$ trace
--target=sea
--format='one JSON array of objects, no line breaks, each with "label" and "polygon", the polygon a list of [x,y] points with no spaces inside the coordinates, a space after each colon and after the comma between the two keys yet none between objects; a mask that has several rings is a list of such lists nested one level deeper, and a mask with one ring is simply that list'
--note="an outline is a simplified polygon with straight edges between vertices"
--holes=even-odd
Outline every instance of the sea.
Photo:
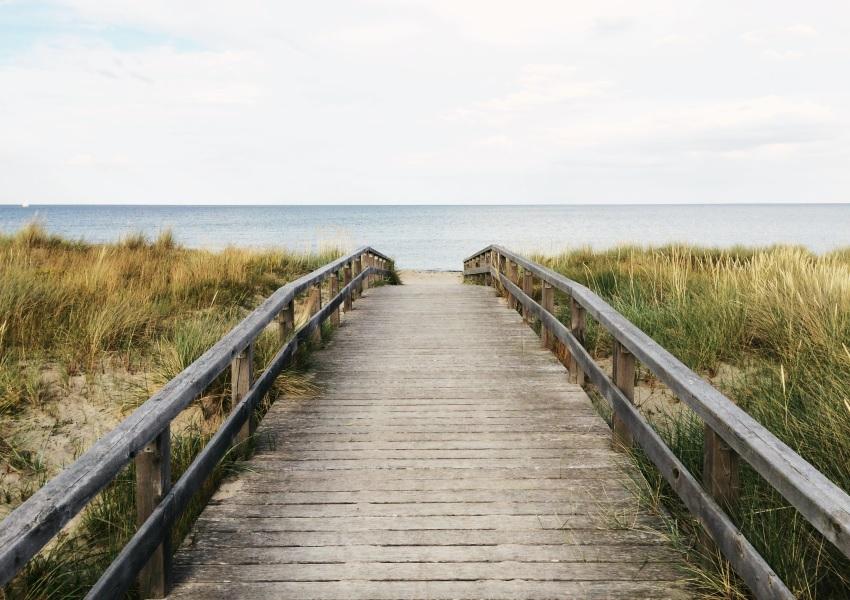
[{"label": "sea", "polygon": [[676,242],[708,246],[796,244],[820,253],[842,246],[850,246],[850,204],[769,204],[687,205],[435,205],[255,206],[0,205],[0,231],[11,233],[30,221],[38,220],[52,233],[93,242],[111,242],[138,231],[152,238],[169,228],[183,246],[219,250],[231,245],[258,248],[284,247],[295,250],[314,250],[331,244],[347,249],[367,244],[394,258],[401,269],[460,270],[465,257],[494,242],[521,253],[540,252],[551,253],[583,247],[603,249],[622,244],[656,245]]}]

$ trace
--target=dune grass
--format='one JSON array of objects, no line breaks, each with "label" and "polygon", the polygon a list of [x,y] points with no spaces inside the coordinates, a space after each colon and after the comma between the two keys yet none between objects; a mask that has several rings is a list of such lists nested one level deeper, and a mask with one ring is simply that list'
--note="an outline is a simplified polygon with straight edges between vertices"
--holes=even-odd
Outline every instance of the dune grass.
[{"label": "dune grass", "polygon": [[140,234],[126,238],[116,245],[92,245],[51,236],[35,222],[12,236],[0,236],[0,267],[2,274],[0,297],[0,413],[14,410],[20,403],[39,403],[40,391],[27,370],[20,367],[22,360],[32,367],[45,360],[60,362],[69,374],[97,372],[103,359],[120,359],[131,368],[156,346],[188,344],[186,317],[203,324],[194,334],[210,334],[195,343],[205,344],[238,321],[241,314],[283,284],[326,263],[341,254],[335,247],[313,255],[283,251],[251,251],[232,248],[217,253],[179,248],[168,230],[151,243]]},{"label": "dune grass", "polygon": [[[850,491],[850,254],[850,248],[819,256],[799,247],[709,249],[679,246],[656,248],[624,247],[602,252],[581,249],[556,256],[538,256],[533,259],[593,289],[621,313],[697,372],[707,377],[750,414],[843,489]],[[850,598],[850,562],[812,527],[749,467],[743,467],[741,500],[731,513],[736,523],[798,597],[810,599]],[[702,471],[703,423],[687,408],[654,417],[653,422],[673,450],[698,477]],[[708,565],[703,562],[696,571],[704,591],[723,597],[746,597],[743,586],[731,576],[723,562],[713,558]],[[674,526],[694,531],[695,525],[645,460],[640,464],[666,507],[678,520]],[[600,359],[610,354],[610,339],[592,322],[588,332],[588,345]],[[657,384],[643,368],[638,375],[645,385]],[[724,366],[732,375],[718,378]]]},{"label": "dune grass", "polygon": [[[54,390],[44,382],[45,369],[59,369],[65,378],[82,376],[93,381],[112,370],[144,374],[145,383],[136,390],[133,402],[120,409],[131,410],[196,359],[276,288],[333,260],[342,252],[333,247],[311,255],[280,250],[254,251],[231,248],[217,252],[181,248],[169,230],[152,241],[137,233],[112,244],[91,244],[66,240],[49,234],[36,222],[11,235],[0,235],[0,428],[3,432],[0,461],[37,479],[18,499],[7,492],[0,502],[20,503],[52,474],[33,454],[12,444],[16,427],[23,427],[22,417],[50,403],[66,401],[64,389]],[[92,502],[79,519],[26,567],[0,597],[13,598],[81,598],[135,530],[134,473],[132,463]],[[229,370],[224,371],[193,406],[198,418],[175,422],[172,431],[172,472],[175,479],[185,470],[230,409]],[[174,529],[174,542],[181,540],[220,478],[229,470],[239,467],[236,455],[227,457]],[[312,386],[297,367],[279,378],[264,407],[284,392],[288,396],[309,394]],[[262,333],[255,344],[255,369],[259,374],[279,347],[278,333],[270,329]]]}]

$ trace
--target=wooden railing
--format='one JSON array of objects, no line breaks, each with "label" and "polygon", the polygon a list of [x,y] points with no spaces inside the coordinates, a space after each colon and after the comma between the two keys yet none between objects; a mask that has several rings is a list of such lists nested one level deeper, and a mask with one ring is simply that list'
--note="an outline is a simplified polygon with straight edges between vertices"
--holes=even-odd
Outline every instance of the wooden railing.
[{"label": "wooden railing", "polygon": [[[169,586],[171,553],[170,542],[172,526],[230,448],[245,441],[253,433],[255,409],[303,341],[319,338],[323,321],[339,324],[341,304],[346,312],[352,309],[352,303],[373,280],[388,274],[389,258],[369,247],[364,247],[278,289],[236,327],[105,436],[96,441],[86,453],[41,488],[0,523],[0,588],[8,583],[45,544],[92,500],[132,459],[136,465],[136,502],[138,530],[86,597],[99,599],[120,597],[138,577],[141,596],[148,598],[164,597]],[[229,415],[172,488],[170,470],[170,423],[226,369],[231,368],[232,408]],[[282,346],[256,381],[253,372],[253,344],[259,334],[275,320],[278,324]],[[307,321],[295,330],[295,297],[306,292]],[[322,306],[321,285],[327,279],[330,299]]]},{"label": "wooden railing", "polygon": [[[582,384],[586,376],[613,406],[612,433],[615,447],[623,448],[637,443],[690,511],[702,525],[731,566],[758,598],[771,599],[795,597],[723,510],[735,504],[739,492],[738,475],[739,457],[747,462],[806,519],[844,554],[850,557],[850,497],[804,459],[586,287],[494,244],[464,260],[464,276],[483,278],[486,285],[495,285],[513,308],[521,308],[526,322],[536,317],[541,324],[542,344],[556,352],[569,369],[571,380]],[[703,420],[706,430],[702,484],[691,474],[634,406],[634,379],[637,359]],[[614,338],[614,357],[611,377],[600,368],[584,347],[585,318],[589,315]],[[568,295],[570,304],[570,325],[565,325],[554,315],[554,288]],[[540,288],[539,302],[534,298],[536,287]]]}]

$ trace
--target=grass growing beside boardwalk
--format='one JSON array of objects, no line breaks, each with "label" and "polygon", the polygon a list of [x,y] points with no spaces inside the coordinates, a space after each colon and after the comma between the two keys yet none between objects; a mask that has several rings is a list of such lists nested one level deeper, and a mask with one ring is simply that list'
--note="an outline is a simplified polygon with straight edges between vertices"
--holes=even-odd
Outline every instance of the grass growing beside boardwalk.
[{"label": "grass growing beside boardwalk", "polygon": [[[670,246],[659,248],[624,247],[602,252],[583,250],[533,259],[593,289],[636,325],[696,371],[710,379],[735,402],[843,489],[850,490],[850,251],[846,249],[819,256],[797,247],[710,249]],[[850,598],[850,562],[819,535],[788,503],[747,466],[743,468],[741,502],[731,511],[736,523],[798,597],[813,599]],[[703,425],[689,409],[677,408],[652,418],[656,427],[693,474],[702,474]],[[713,566],[697,569],[705,590],[727,597],[745,596],[742,586],[726,573],[722,561],[714,561]],[[644,471],[655,481],[667,507],[678,520],[678,527],[693,529],[694,525],[645,462]],[[610,354],[610,339],[592,322],[588,332],[588,345],[600,359]],[[639,375],[642,385],[652,387],[658,384],[643,369]]]},{"label": "grass growing beside boardwalk", "polygon": [[[103,433],[104,427],[92,430],[89,439],[70,438],[65,445],[78,444],[72,455],[56,458],[47,447],[67,430],[86,429],[93,421],[116,422],[196,359],[268,295],[282,285],[335,259],[341,252],[334,248],[311,254],[275,250],[257,251],[235,249],[213,252],[180,248],[169,231],[152,241],[137,233],[117,243],[104,245],[70,241],[51,235],[35,223],[12,235],[0,235],[0,490],[0,508],[9,509],[22,501]],[[92,502],[71,527],[26,567],[5,593],[7,598],[81,598],[135,530],[134,473],[131,464]],[[225,371],[190,408],[174,422],[172,430],[173,478],[177,479],[216,429],[230,407],[229,369]],[[234,456],[220,464],[208,490],[201,493],[175,528],[175,542],[183,536],[215,483],[228,469],[239,468]],[[312,387],[299,370],[281,376],[270,396],[308,394]],[[278,333],[271,330],[262,333],[255,344],[255,369],[259,374],[279,347]],[[84,405],[87,422],[69,420],[65,411],[70,404]]]}]

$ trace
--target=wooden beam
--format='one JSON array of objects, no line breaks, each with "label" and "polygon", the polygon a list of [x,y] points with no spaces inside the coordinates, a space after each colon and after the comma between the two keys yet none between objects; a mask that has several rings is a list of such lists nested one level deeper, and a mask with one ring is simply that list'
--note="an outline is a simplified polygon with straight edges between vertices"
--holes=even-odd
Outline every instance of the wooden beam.
[{"label": "wooden beam", "polygon": [[[530,296],[533,294],[533,276],[530,271],[524,269],[523,274],[523,292]],[[526,324],[530,324],[531,320],[530,313],[528,309],[524,307],[523,310],[523,319]]]},{"label": "wooden beam", "polygon": [[[508,262],[508,277],[514,285],[519,285],[518,276],[518,267],[517,263],[512,260]],[[512,309],[516,310],[518,307],[518,302],[514,296],[509,293],[508,296],[509,301],[509,305]]]},{"label": "wooden beam", "polygon": [[[309,292],[307,305],[308,317],[312,317],[320,310],[322,305],[321,288],[319,284],[312,286]],[[321,321],[318,326],[313,330],[310,339],[313,343],[321,343]]]},{"label": "wooden beam", "polygon": [[[333,273],[329,278],[329,294],[332,299],[339,293],[339,279],[337,273]],[[331,313],[330,320],[331,324],[337,328],[340,324],[340,311],[338,307]]]},{"label": "wooden beam", "polygon": [[728,510],[735,506],[740,494],[739,456],[722,438],[707,425],[705,425],[704,440],[704,460],[702,480],[704,487],[720,505]]},{"label": "wooden beam", "polygon": [[[350,263],[345,266],[343,270],[344,274],[344,279],[343,283],[346,288],[348,287],[352,280],[352,264]],[[353,306],[352,291],[346,294],[344,301],[343,308],[344,313],[348,313],[352,310]]]},{"label": "wooden beam", "polygon": [[[359,256],[352,261],[353,267],[353,277],[357,278],[363,270],[363,265],[362,260]],[[354,299],[358,299],[362,295],[363,287],[362,277],[356,285],[352,295]]]},{"label": "wooden beam", "polygon": [[294,323],[295,315],[294,300],[291,300],[286,306],[278,315],[277,320],[279,333],[279,337],[281,345],[285,344],[288,338],[294,331]]},{"label": "wooden beam", "polygon": [[[554,287],[545,281],[542,286],[541,307],[550,314],[553,314],[554,310]],[[541,342],[543,347],[551,349],[553,346],[553,336],[549,329],[545,326],[541,324]]]},{"label": "wooden beam", "polygon": [[[580,344],[584,345],[585,329],[585,309],[575,299],[571,297],[571,334],[578,340]],[[570,357],[570,371],[571,381],[580,385],[584,384],[584,372],[573,356]]]},{"label": "wooden beam", "polygon": [[[171,487],[170,427],[166,426],[164,430],[150,443],[145,446],[135,457],[136,479],[136,501],[137,527],[142,526]],[[167,595],[171,577],[171,567],[172,557],[170,527],[164,534],[162,543],[156,548],[145,565],[138,574],[139,593],[142,598],[163,598]]]},{"label": "wooden beam", "polygon": [[[618,342],[614,341],[614,353],[612,361],[613,369],[613,381],[629,402],[634,403],[635,363],[634,356]],[[627,449],[633,445],[632,435],[625,423],[615,410],[612,416],[613,444],[615,449]]]},{"label": "wooden beam", "polygon": [[[231,406],[235,407],[251,388],[254,380],[253,357],[253,342],[247,348],[237,355],[231,364],[231,395],[232,397]],[[234,442],[235,445],[242,445],[252,436],[256,425],[253,410],[235,437]]]}]

